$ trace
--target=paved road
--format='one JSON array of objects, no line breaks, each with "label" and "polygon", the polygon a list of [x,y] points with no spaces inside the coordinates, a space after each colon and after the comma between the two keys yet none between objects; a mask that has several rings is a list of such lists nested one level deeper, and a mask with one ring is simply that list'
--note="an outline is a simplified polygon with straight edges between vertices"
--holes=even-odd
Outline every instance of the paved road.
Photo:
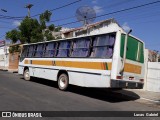
[{"label": "paved road", "polygon": [[100,89],[91,89],[73,86],[70,86],[70,89],[66,92],[61,91],[57,89],[57,87],[56,82],[36,78],[31,81],[25,81],[22,76],[4,71],[0,71],[0,111],[158,111],[159,109],[158,107],[154,107],[151,105],[135,102],[134,99],[129,98],[118,93],[109,91],[104,91]]}]

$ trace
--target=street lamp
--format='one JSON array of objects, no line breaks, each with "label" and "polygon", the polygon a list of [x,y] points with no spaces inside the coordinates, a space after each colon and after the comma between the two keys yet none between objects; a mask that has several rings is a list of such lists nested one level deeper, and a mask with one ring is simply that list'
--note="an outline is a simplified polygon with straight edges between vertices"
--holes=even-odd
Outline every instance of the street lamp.
[{"label": "street lamp", "polygon": [[30,19],[30,10],[32,6],[33,8],[33,4],[28,4],[24,7],[28,9],[28,16]]}]

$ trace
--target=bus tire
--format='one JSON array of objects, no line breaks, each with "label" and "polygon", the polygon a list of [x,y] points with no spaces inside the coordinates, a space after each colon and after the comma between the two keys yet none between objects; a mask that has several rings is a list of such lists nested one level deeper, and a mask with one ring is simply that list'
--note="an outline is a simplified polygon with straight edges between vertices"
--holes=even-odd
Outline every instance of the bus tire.
[{"label": "bus tire", "polygon": [[58,88],[63,91],[67,90],[67,89],[69,85],[69,79],[67,74],[63,73],[59,75],[58,80]]},{"label": "bus tire", "polygon": [[24,80],[29,81],[31,78],[29,73],[29,69],[25,69],[24,72],[23,77],[24,75]]}]

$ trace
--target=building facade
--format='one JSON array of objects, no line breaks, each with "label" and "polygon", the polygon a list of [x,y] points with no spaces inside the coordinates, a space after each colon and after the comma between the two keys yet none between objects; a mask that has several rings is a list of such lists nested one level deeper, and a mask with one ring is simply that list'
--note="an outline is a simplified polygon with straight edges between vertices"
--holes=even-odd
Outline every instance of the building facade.
[{"label": "building facade", "polygon": [[7,70],[9,65],[9,47],[5,45],[5,41],[3,40],[1,41],[0,42],[0,69]]}]

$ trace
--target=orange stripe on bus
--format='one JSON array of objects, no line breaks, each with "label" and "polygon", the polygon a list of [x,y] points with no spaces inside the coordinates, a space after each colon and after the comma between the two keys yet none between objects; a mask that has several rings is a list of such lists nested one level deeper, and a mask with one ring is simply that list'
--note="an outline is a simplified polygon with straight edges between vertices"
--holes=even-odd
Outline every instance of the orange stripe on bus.
[{"label": "orange stripe on bus", "polygon": [[96,69],[105,70],[105,69],[102,62],[85,62],[71,61],[54,61],[56,62],[55,65],[58,66],[70,67],[79,68]]},{"label": "orange stripe on bus", "polygon": [[53,64],[53,62],[49,60],[42,60],[44,61],[40,60],[32,60],[32,64],[37,65],[41,65],[52,66]]},{"label": "orange stripe on bus", "polygon": [[[110,69],[111,71],[112,63],[108,62],[110,63],[98,62],[87,62],[71,61],[59,61],[43,60],[32,60],[32,64],[35,65],[39,65],[54,66],[62,66],[67,67],[80,68],[93,69],[106,70],[106,64],[109,71]],[[125,66],[124,71],[127,72],[132,73],[141,74],[141,66],[136,65],[128,63],[125,63]],[[25,64],[29,64],[29,60],[25,60]]]},{"label": "orange stripe on bus", "polygon": [[29,60],[25,60],[24,62],[25,64],[29,64]]},{"label": "orange stripe on bus", "polygon": [[[39,65],[54,66],[62,66],[67,67],[80,68],[93,69],[106,70],[105,64],[107,64],[103,62],[86,62],[72,61],[58,61],[44,60],[32,60],[32,62],[30,62],[31,64],[35,65]],[[25,60],[25,64],[29,64],[29,62],[31,60]],[[108,70],[111,70],[111,68],[110,66]],[[108,63],[109,64],[111,65],[111,63]]]},{"label": "orange stripe on bus", "polygon": [[126,72],[132,73],[141,74],[141,66],[136,65],[128,63],[125,63],[124,70]]},{"label": "orange stripe on bus", "polygon": [[113,63],[107,63],[108,67],[108,70],[111,70],[112,64]]}]

